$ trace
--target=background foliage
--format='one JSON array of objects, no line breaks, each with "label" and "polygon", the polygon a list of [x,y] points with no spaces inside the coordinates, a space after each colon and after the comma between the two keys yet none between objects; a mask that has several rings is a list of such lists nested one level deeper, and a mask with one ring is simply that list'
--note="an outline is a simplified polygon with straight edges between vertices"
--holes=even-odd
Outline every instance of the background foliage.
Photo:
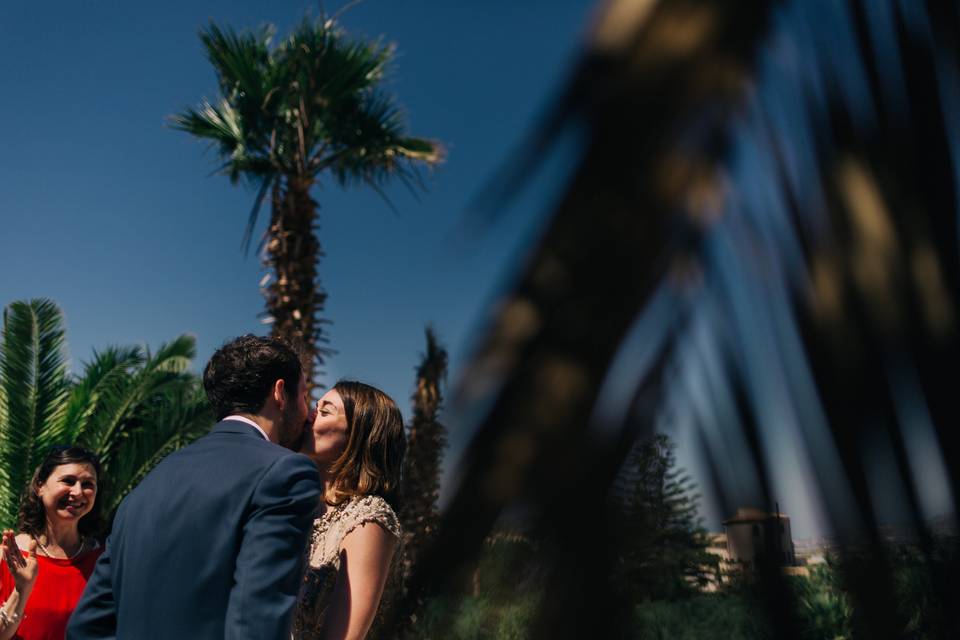
[{"label": "background foliage", "polygon": [[636,602],[653,599],[681,598],[689,595],[715,577],[718,571],[716,557],[706,552],[708,541],[698,514],[698,498],[689,476],[675,466],[674,444],[666,434],[658,433],[639,441],[629,455],[612,492],[610,533],[616,553],[611,579],[617,586],[617,592]]},{"label": "background foliage", "polygon": [[76,375],[68,373],[63,315],[54,302],[44,299],[13,302],[5,308],[0,349],[0,526],[15,528],[20,495],[36,468],[54,444],[79,444],[96,452],[104,465],[97,496],[108,523],[121,500],[160,459],[208,431],[214,418],[196,376],[187,370],[194,355],[195,341],[191,336],[182,336],[152,352],[140,347],[110,347],[95,353]]}]

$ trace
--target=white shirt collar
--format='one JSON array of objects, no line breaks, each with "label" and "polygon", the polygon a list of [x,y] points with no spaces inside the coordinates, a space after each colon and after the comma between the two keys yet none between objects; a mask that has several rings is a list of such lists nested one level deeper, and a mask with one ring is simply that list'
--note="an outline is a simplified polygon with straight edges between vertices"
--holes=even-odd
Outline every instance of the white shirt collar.
[{"label": "white shirt collar", "polygon": [[266,440],[270,440],[264,430],[256,423],[248,418],[240,415],[230,415],[226,417],[225,416],[224,420],[231,420],[240,421],[254,427]]}]

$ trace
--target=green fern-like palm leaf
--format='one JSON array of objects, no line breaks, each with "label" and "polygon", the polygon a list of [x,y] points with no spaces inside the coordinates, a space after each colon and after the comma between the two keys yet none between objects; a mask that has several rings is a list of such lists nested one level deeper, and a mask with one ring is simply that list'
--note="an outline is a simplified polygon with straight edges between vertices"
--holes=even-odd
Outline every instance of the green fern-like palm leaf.
[{"label": "green fern-like palm leaf", "polygon": [[271,170],[271,135],[276,126],[276,110],[272,105],[281,99],[276,84],[276,71],[271,62],[268,46],[273,30],[268,27],[254,33],[250,32],[238,33],[212,25],[201,32],[201,40],[217,75],[222,97],[214,104],[204,100],[198,108],[188,108],[173,118],[173,127],[215,144],[224,163],[220,170],[234,182],[250,174],[262,176]]},{"label": "green fern-like palm leaf", "polygon": [[171,342],[162,346],[155,355],[147,353],[144,363],[128,376],[117,380],[117,385],[103,391],[96,413],[89,422],[80,440],[82,444],[95,451],[100,457],[105,474],[110,471],[121,442],[143,426],[142,405],[167,388],[183,384],[191,377],[185,372],[195,353],[195,339],[190,336],[182,336]]},{"label": "green fern-like palm leaf", "polygon": [[144,427],[137,430],[120,443],[109,476],[105,476],[102,494],[104,513],[111,517],[124,497],[133,489],[154,466],[167,455],[191,442],[208,431],[213,423],[213,413],[196,378],[184,379],[182,384],[172,385],[155,395],[143,409],[141,416]]},{"label": "green fern-like palm leaf", "polygon": [[234,95],[237,100],[250,102],[254,108],[260,108],[269,89],[265,84],[265,70],[269,68],[269,51],[268,46],[273,34],[273,27],[266,27],[254,32],[244,32],[239,34],[228,28],[222,28],[212,22],[207,28],[201,31],[200,37],[208,58],[216,72],[221,92],[225,95]]},{"label": "green fern-like palm leaf", "polygon": [[36,299],[29,302],[14,302],[4,310],[2,341],[0,345],[0,384],[3,388],[0,427],[0,482],[4,488],[0,493],[0,518],[7,527],[15,522],[20,492],[57,434],[55,427],[63,418],[68,390],[63,321],[59,308],[50,300]]},{"label": "green fern-like palm leaf", "polygon": [[92,418],[103,405],[107,398],[115,397],[120,393],[132,371],[143,365],[145,358],[143,351],[140,347],[109,347],[101,351],[94,351],[93,359],[84,365],[84,372],[74,383],[67,401],[63,420],[58,426],[57,440],[61,442],[74,442],[83,440]]}]

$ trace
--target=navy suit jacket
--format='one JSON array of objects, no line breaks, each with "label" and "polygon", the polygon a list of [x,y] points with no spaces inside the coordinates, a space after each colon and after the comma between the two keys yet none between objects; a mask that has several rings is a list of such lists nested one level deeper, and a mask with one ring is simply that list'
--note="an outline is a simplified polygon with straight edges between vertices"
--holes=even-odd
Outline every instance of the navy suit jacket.
[{"label": "navy suit jacket", "polygon": [[194,443],[166,457],[125,499],[118,510],[106,547],[68,624],[67,639],[78,640],[113,638],[144,640],[154,638],[288,639],[292,612],[302,577],[308,535],[318,506],[321,488],[317,469],[308,458],[265,440],[251,425],[228,419],[215,425],[211,432]]}]

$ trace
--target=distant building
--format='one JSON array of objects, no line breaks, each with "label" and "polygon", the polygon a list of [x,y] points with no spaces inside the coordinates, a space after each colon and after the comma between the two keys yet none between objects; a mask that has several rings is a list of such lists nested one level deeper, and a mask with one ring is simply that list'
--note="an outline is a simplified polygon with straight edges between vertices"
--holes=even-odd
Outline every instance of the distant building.
[{"label": "distant building", "polygon": [[715,573],[708,564],[701,567],[703,574],[710,576],[706,584],[697,585],[702,592],[715,592],[721,587],[726,577],[740,568],[730,563],[727,547],[726,533],[708,533],[708,541],[707,552],[717,557],[715,568]]},{"label": "distant building", "polygon": [[782,513],[772,514],[756,508],[738,508],[736,515],[724,521],[727,546],[727,556],[730,562],[738,562],[750,567],[755,567],[758,562],[769,562],[776,566],[793,566],[797,564],[795,551],[791,535],[790,518]]},{"label": "distant building", "polygon": [[794,546],[797,559],[800,564],[816,564],[823,561],[826,556],[831,554],[835,555],[839,554],[841,547],[838,541],[834,537],[823,535],[794,540]]},{"label": "distant building", "polygon": [[729,563],[730,559],[728,548],[727,537],[725,533],[707,533],[708,545],[706,550],[710,553],[718,557],[720,562],[725,563]]}]

